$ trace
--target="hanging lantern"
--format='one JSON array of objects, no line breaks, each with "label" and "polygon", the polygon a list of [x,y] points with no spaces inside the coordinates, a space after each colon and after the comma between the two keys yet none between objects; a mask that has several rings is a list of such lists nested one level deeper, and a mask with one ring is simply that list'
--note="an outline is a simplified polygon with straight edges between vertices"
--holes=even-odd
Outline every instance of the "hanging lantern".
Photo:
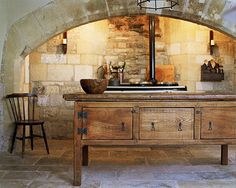
[{"label": "hanging lantern", "polygon": [[161,9],[172,9],[174,6],[179,5],[179,1],[177,0],[137,0],[137,4],[142,10],[143,8],[146,9],[158,10]]}]

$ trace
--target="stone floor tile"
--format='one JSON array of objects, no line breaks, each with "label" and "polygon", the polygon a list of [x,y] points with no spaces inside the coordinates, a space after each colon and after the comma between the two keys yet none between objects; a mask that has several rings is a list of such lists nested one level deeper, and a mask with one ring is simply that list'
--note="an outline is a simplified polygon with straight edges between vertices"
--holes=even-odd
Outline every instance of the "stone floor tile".
[{"label": "stone floor tile", "polygon": [[63,153],[60,157],[64,159],[64,158],[71,159],[73,158],[73,150],[67,150],[63,151],[62,149]]},{"label": "stone floor tile", "polygon": [[200,178],[202,180],[220,180],[220,179],[224,180],[228,180],[233,179],[235,178],[232,173],[224,172],[225,171],[220,171],[218,172],[196,172],[193,174],[197,174]]},{"label": "stone floor tile", "polygon": [[[59,141],[54,139],[50,139],[48,144],[50,149],[51,148],[52,148],[56,150],[69,150],[67,149],[73,150],[73,142],[72,138],[71,140],[61,140]],[[45,143],[40,143],[43,144]],[[44,148],[44,145],[43,146]]]},{"label": "stone floor tile", "polygon": [[153,175],[156,181],[157,180],[168,180],[166,181],[170,180],[174,181],[195,180],[201,180],[201,178],[198,174],[194,173],[167,173],[155,172]]},{"label": "stone floor tile", "polygon": [[56,182],[44,181],[34,181],[27,187],[30,188],[70,188],[74,187],[72,185],[68,183],[68,184],[60,182]]},{"label": "stone floor tile", "polygon": [[177,158],[179,157],[173,158],[167,158],[158,160],[158,159],[151,157],[147,157],[147,163],[150,165],[190,165],[189,161],[185,158]]},{"label": "stone floor tile", "polygon": [[50,157],[51,156],[47,157],[44,157],[38,160],[36,164],[34,165],[40,165],[38,166],[47,165],[45,166],[54,165],[60,165],[58,166],[63,165],[72,165],[72,160],[59,158],[55,157]]},{"label": "stone floor tile", "polygon": [[156,171],[154,167],[152,170],[149,168],[145,168],[145,166],[138,168],[124,168],[123,170],[119,171],[118,175],[118,179],[122,181],[128,180],[126,181],[135,180],[135,181],[142,180],[146,181],[149,180],[156,180],[154,176],[154,172],[157,171],[157,172],[161,172],[161,170],[159,167]]},{"label": "stone floor tile", "polygon": [[0,171],[0,180],[6,173],[6,171]]},{"label": "stone floor tile", "polygon": [[73,173],[71,172],[66,171],[64,172],[60,172],[55,171],[51,172],[48,176],[48,179],[46,179],[50,182],[59,182],[66,183],[72,185],[73,183]]},{"label": "stone floor tile", "polygon": [[0,168],[0,170],[11,171],[37,171],[39,167],[38,166],[30,165],[19,165],[21,166],[17,165],[1,165]]},{"label": "stone floor tile", "polygon": [[216,166],[208,165],[193,165],[195,166],[191,165],[167,165],[162,167],[164,168],[166,172],[171,173],[184,173],[201,172],[216,172],[220,171],[220,169],[215,167]]},{"label": "stone floor tile", "polygon": [[29,172],[21,171],[23,172],[19,171],[10,171],[6,173],[2,178],[6,180],[6,179],[9,180],[28,180],[39,179],[37,180],[43,179],[47,179],[47,178],[49,174],[49,172]]},{"label": "stone floor tile", "polygon": [[24,156],[24,158],[21,157],[23,156],[20,156],[12,154],[13,155],[0,155],[0,165],[32,165],[36,163],[40,158],[36,156],[32,157],[28,156]]},{"label": "stone floor tile", "polygon": [[108,180],[106,179],[113,180],[117,180],[118,172],[119,174],[119,169],[117,169],[113,167],[105,166],[107,167],[99,166],[92,167],[94,166],[90,167],[84,167],[82,171],[84,171],[83,172],[82,176],[85,182],[94,180],[98,181],[103,180]]},{"label": "stone floor tile", "polygon": [[72,171],[72,165],[70,166],[71,165],[57,166],[53,165],[49,166],[44,165],[42,166],[35,166],[37,167],[37,171],[50,171],[63,172],[67,172]]},{"label": "stone floor tile", "polygon": [[[89,166],[82,167],[82,188],[117,188],[121,187],[124,188],[136,187],[151,188],[157,187],[170,188],[195,188],[201,186],[201,188],[214,188],[219,185],[223,188],[229,188],[236,184],[236,146],[229,146],[229,156],[230,158],[229,165],[220,165],[220,146],[173,146],[147,147],[89,147]],[[24,158],[21,157],[21,148],[12,154],[5,152],[0,152],[0,188],[4,188],[21,187],[34,188],[43,187],[59,187],[63,188],[72,187],[73,169],[72,165],[73,159],[73,149],[72,140],[68,141],[62,140],[49,140],[50,146],[50,155],[46,155],[44,143],[40,140],[36,140],[37,146],[35,150],[31,152],[30,147],[26,149]]]},{"label": "stone floor tile", "polygon": [[229,172],[235,172],[236,170],[236,165],[232,164],[234,165],[214,165],[216,166],[212,165],[212,166],[218,170],[220,171]]},{"label": "stone floor tile", "polygon": [[140,180],[138,181],[103,181],[102,184],[101,188],[178,188],[177,185],[178,184],[174,181],[144,181]]},{"label": "stone floor tile", "polygon": [[[46,155],[47,157],[47,153],[46,149],[42,150],[43,149],[36,149],[32,150],[26,150],[25,153],[26,156],[36,156],[41,157]],[[59,157],[61,157],[64,153],[64,151],[63,150],[59,150],[51,149],[49,147],[50,156]]]},{"label": "stone floor tile", "polygon": [[12,180],[0,180],[0,188],[25,188],[29,186],[27,185],[29,185],[31,181],[24,181],[20,180],[22,181]]},{"label": "stone floor tile", "polygon": [[236,186],[236,180],[214,180],[212,181],[183,181],[177,182],[177,183],[179,187],[180,188],[235,188]]}]

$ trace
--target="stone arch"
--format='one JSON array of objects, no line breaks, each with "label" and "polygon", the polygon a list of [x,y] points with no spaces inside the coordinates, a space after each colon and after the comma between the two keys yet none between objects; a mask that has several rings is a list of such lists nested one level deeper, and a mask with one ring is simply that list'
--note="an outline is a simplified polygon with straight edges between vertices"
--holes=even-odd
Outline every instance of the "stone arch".
[{"label": "stone arch", "polygon": [[180,5],[173,10],[152,11],[140,10],[137,6],[135,0],[130,1],[124,0],[93,0],[81,1],[69,0],[65,1],[61,0],[55,0],[27,15],[12,25],[9,31],[4,50],[2,70],[3,80],[7,93],[15,91],[19,91],[18,84],[18,80],[20,75],[19,66],[24,59],[24,57],[40,45],[52,37],[62,32],[71,28],[91,22],[103,19],[106,19],[113,16],[118,16],[144,14],[153,14],[185,20],[210,27],[225,33],[235,38],[236,36],[236,23],[230,23],[230,21],[219,16],[230,6],[225,0],[217,4],[215,0],[211,0],[205,3],[199,3],[199,1],[188,1],[180,0]]}]

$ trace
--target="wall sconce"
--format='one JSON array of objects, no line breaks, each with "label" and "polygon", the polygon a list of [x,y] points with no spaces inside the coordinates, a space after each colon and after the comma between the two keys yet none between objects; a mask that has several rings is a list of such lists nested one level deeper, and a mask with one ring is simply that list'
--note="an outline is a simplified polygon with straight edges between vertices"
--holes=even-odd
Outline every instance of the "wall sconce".
[{"label": "wall sconce", "polygon": [[62,47],[63,54],[66,54],[67,52],[67,32],[64,32],[63,34]]},{"label": "wall sconce", "polygon": [[214,34],[212,30],[210,30],[210,39],[209,43],[210,47],[210,55],[213,55],[213,52],[215,44],[214,38]]}]

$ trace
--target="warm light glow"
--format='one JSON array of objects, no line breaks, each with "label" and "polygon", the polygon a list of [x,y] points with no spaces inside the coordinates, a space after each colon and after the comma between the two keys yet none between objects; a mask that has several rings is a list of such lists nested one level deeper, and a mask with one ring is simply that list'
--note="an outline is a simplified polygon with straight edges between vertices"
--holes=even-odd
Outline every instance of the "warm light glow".
[{"label": "warm light glow", "polygon": [[214,40],[211,40],[210,43],[211,46],[214,46],[215,44]]},{"label": "warm light glow", "polygon": [[63,40],[63,44],[67,44],[67,39],[64,38]]},{"label": "warm light glow", "polygon": [[65,39],[63,39],[62,44],[67,44],[67,40]]}]

